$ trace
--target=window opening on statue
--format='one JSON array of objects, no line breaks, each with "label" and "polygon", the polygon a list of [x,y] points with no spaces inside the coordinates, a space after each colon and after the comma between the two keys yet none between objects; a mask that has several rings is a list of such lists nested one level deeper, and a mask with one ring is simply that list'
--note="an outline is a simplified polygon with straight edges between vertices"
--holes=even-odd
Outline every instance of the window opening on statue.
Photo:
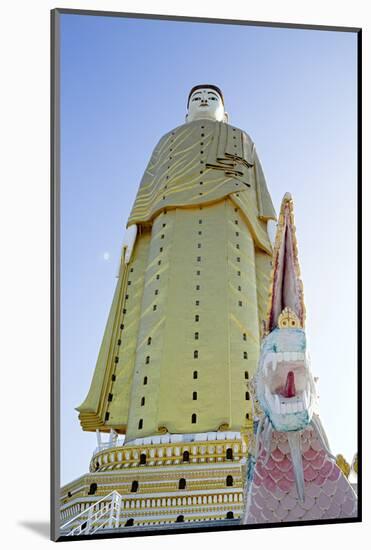
[{"label": "window opening on statue", "polygon": [[147,356],[145,360],[145,364],[149,364],[150,362],[150,356]]},{"label": "window opening on statue", "polygon": [[198,358],[199,354],[198,356],[198,350],[194,350],[194,354],[193,355],[195,359]]},{"label": "window opening on statue", "polygon": [[176,522],[184,522],[184,517],[183,515],[179,515],[176,519]]},{"label": "window opening on statue", "polygon": [[145,397],[142,397],[141,400],[141,406],[144,406],[145,404]]},{"label": "window opening on statue", "polygon": [[195,424],[197,421],[197,415],[194,413],[193,412],[191,419],[192,424]]},{"label": "window opening on statue", "polygon": [[231,459],[229,460],[233,459],[233,452],[232,448],[228,448],[226,451],[226,459]]},{"label": "window opening on statue", "polygon": [[197,392],[195,392],[197,391],[193,392],[192,396],[193,394],[193,400],[197,400]]},{"label": "window opening on statue", "polygon": [[195,315],[195,322],[199,322],[199,315]]},{"label": "window opening on statue", "polygon": [[143,385],[147,385],[148,379],[148,378],[146,375],[143,380]]},{"label": "window opening on statue", "polygon": [[88,494],[90,495],[94,495],[96,493],[97,489],[97,483],[93,483],[91,484],[90,485],[90,486]]},{"label": "window opening on statue", "polygon": [[109,393],[108,396],[108,402],[111,402],[113,398],[113,394],[111,393]]},{"label": "window opening on statue", "polygon": [[142,429],[143,427],[143,419],[140,419],[138,425],[138,429]]},{"label": "window opening on statue", "polygon": [[151,345],[152,341],[152,338],[150,337],[148,337],[147,341],[147,345]]},{"label": "window opening on statue", "polygon": [[186,451],[183,452],[183,462],[189,462],[190,457],[189,453],[190,452],[186,450]]},{"label": "window opening on statue", "polygon": [[244,359],[248,359],[248,355],[246,351],[243,352],[243,357]]},{"label": "window opening on statue", "polygon": [[146,455],[145,453],[141,453],[140,456],[140,464],[142,465],[146,464]]},{"label": "window opening on statue", "polygon": [[139,484],[137,480],[132,481],[131,492],[137,492],[138,490]]},{"label": "window opening on statue", "polygon": [[133,518],[130,518],[125,522],[125,526],[133,526],[134,524],[134,520]]},{"label": "window opening on statue", "polygon": [[198,379],[198,371],[194,371],[193,374],[193,379]]},{"label": "window opening on statue", "polygon": [[232,511],[228,511],[230,512],[227,512],[226,518],[229,519],[233,519],[234,517],[234,515]]},{"label": "window opening on statue", "polygon": [[226,486],[233,486],[233,479],[232,475],[228,475],[226,478]]},{"label": "window opening on statue", "polygon": [[183,478],[182,477],[179,481],[178,488],[181,489],[185,489],[186,487],[186,480]]},{"label": "window opening on statue", "polygon": [[250,400],[250,394],[247,390],[245,393],[245,400]]}]

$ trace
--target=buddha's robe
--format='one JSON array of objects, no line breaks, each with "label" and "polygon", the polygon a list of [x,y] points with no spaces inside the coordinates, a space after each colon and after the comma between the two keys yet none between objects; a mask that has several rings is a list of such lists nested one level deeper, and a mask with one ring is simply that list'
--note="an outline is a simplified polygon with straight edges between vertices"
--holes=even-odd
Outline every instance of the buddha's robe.
[{"label": "buddha's robe", "polygon": [[81,425],[86,430],[116,430],[127,435],[127,441],[160,433],[200,433],[221,430],[239,431],[251,416],[251,402],[246,382],[254,374],[258,359],[260,339],[260,324],[266,313],[272,248],[267,233],[267,221],[276,217],[253,141],[246,133],[225,123],[200,120],[185,124],[166,134],[156,146],[142,179],[127,226],[137,223],[138,233],[131,260],[127,265],[122,260],[119,278],[88,397],[79,408]]}]

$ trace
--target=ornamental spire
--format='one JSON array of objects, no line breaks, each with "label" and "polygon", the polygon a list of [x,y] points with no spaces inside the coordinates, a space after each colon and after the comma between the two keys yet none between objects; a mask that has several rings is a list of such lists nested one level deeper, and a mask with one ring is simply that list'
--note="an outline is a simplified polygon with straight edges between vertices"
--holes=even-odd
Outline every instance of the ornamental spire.
[{"label": "ornamental spire", "polygon": [[271,332],[275,327],[284,328],[304,328],[305,320],[305,310],[302,281],[300,275],[300,270],[298,258],[298,251],[296,235],[296,230],[294,222],[293,201],[290,193],[286,193],[283,198],[278,221],[273,256],[273,266],[271,278],[271,287],[269,297],[266,327],[266,333]]}]

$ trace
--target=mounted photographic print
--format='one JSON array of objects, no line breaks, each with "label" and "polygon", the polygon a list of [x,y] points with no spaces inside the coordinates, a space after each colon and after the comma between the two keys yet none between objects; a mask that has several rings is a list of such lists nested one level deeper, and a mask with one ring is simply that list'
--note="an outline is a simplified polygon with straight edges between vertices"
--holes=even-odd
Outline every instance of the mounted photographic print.
[{"label": "mounted photographic print", "polygon": [[66,10],[52,11],[53,315],[52,527],[54,540],[82,539],[360,521],[359,424],[360,375],[357,352],[357,249],[359,190],[358,126],[360,29],[307,26]]}]

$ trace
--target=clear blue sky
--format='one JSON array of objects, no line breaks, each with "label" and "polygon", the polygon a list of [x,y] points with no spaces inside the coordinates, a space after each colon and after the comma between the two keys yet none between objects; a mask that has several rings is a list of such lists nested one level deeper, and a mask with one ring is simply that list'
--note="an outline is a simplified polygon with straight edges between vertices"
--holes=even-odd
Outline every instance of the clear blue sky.
[{"label": "clear blue sky", "polygon": [[297,230],[307,312],[307,328],[314,375],[319,376],[320,412],[333,452],[342,452],[349,462],[356,450],[356,332],[356,35],[351,33],[244,26],[72,15],[63,15],[61,19],[61,403],[61,479],[65,483],[87,472],[96,436],[82,431],[74,408],[84,399],[90,383],[114,290],[124,228],[142,175],[155,144],[164,133],[184,122],[188,92],[194,84],[214,83],[223,90],[230,123],[246,130],[256,143],[276,211],[285,192],[290,191],[294,198]]}]

